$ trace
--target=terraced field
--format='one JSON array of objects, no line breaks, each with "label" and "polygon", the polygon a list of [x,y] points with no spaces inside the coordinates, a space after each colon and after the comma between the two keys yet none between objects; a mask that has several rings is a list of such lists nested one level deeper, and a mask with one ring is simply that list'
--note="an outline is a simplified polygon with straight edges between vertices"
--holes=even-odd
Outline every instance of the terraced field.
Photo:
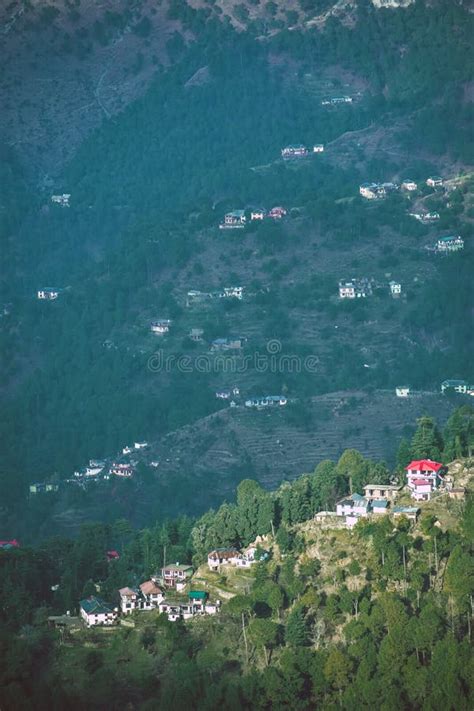
[{"label": "terraced field", "polygon": [[307,428],[302,428],[300,423],[292,423],[292,404],[277,411],[250,412],[244,408],[225,409],[190,426],[168,435],[156,444],[154,451],[161,460],[159,479],[172,477],[177,468],[192,474],[199,480],[212,470],[219,479],[219,486],[227,484],[227,494],[236,483],[228,473],[233,471],[257,477],[266,487],[276,487],[283,479],[293,479],[304,472],[312,471],[321,460],[328,458],[337,459],[346,448],[356,448],[369,457],[380,460],[388,452],[393,453],[389,464],[393,464],[397,445],[403,435],[407,433],[407,423],[415,423],[416,418],[425,413],[435,414],[440,424],[444,423],[453,407],[450,401],[437,394],[421,393],[406,399],[397,398],[393,392],[377,391],[370,394],[358,391],[332,393],[311,398],[307,408]]}]

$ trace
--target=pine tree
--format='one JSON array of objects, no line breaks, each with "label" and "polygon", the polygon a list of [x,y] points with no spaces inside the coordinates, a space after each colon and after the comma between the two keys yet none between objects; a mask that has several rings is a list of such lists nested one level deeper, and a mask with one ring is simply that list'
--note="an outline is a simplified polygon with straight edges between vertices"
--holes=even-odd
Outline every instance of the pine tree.
[{"label": "pine tree", "polygon": [[285,633],[285,640],[288,645],[295,646],[304,646],[308,640],[308,631],[303,611],[300,607],[295,607],[290,613],[288,617]]},{"label": "pine tree", "polygon": [[435,422],[432,417],[423,416],[417,420],[418,427],[412,439],[411,446],[411,453],[414,458],[419,459],[428,458],[437,460],[441,457],[442,445],[442,439]]},{"label": "pine tree", "polygon": [[411,448],[409,443],[406,438],[402,438],[399,445],[396,458],[397,464],[397,468],[403,471],[407,465],[408,465],[412,458]]}]

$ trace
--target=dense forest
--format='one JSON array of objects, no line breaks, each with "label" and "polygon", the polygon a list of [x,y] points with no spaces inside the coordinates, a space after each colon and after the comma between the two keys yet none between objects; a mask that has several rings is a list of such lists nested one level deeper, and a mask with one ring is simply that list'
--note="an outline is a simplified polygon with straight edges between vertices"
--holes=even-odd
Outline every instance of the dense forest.
[{"label": "dense forest", "polygon": [[[2,708],[119,708],[125,704],[138,709],[198,708],[203,709],[231,708],[360,709],[370,708],[469,709],[473,701],[470,647],[474,571],[472,559],[473,501],[436,503],[425,509],[416,526],[404,518],[360,521],[353,532],[318,530],[312,522],[314,512],[330,506],[351,487],[358,491],[366,483],[394,481],[385,464],[371,462],[355,451],[347,450],[338,462],[323,461],[314,472],[266,493],[254,480],[241,481],[234,501],[197,519],[160,520],[147,530],[133,530],[126,520],[84,525],[77,540],[51,539],[38,546],[0,551],[0,643],[1,647],[0,696]],[[200,572],[194,585],[202,585],[207,552],[217,546],[245,546],[258,536],[262,536],[271,555],[254,567],[244,589],[236,587],[238,579],[220,571],[215,585],[229,591],[219,616],[172,623],[156,612],[138,612],[133,625],[106,630],[58,631],[48,626],[48,615],[77,610],[78,600],[100,589],[101,595],[115,602],[119,586],[134,585],[161,567],[165,549],[168,560],[189,561]],[[473,444],[473,413],[464,409],[453,415],[443,437],[430,417],[421,419],[412,440],[400,446],[399,473],[410,457],[460,457],[466,467],[473,467],[464,457]],[[112,545],[120,551],[120,558],[108,563],[105,553]]]}]

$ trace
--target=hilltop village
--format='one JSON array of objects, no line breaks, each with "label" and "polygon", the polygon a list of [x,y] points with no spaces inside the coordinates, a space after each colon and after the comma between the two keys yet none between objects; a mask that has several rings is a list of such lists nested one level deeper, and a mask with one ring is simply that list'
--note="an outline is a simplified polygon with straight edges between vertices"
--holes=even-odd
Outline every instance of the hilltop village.
[{"label": "hilltop village", "polygon": [[[278,547],[274,535],[257,536],[253,542],[239,550],[236,546],[216,547],[208,550],[201,566],[188,562],[165,563],[147,580],[123,580],[124,584],[115,591],[114,600],[106,602],[100,594],[101,584],[95,584],[96,592],[78,601],[79,616],[55,615],[49,617],[50,624],[60,630],[75,631],[82,625],[87,628],[126,626],[134,627],[150,613],[159,613],[173,623],[220,614],[223,603],[228,603],[237,592],[220,590],[224,580],[231,580],[242,571],[245,584],[250,585],[259,566],[270,563]],[[405,468],[403,477],[390,483],[366,483],[359,492],[354,491],[338,500],[334,511],[318,510],[305,525],[327,533],[345,530],[357,537],[366,525],[390,519],[395,527],[402,526],[404,530],[411,530],[418,526],[421,515],[429,518],[429,513],[435,510],[442,519],[452,507],[463,506],[472,479],[461,474],[463,468],[459,462],[447,466],[430,458],[410,461]],[[116,549],[105,551],[109,566],[115,567],[122,556]],[[13,551],[21,549],[18,541],[0,541],[0,550]],[[53,590],[57,593],[59,586],[55,585]]]},{"label": "hilltop village", "polygon": [[[115,602],[106,601],[98,594],[93,594],[79,601],[79,617],[61,616],[50,616],[51,623],[58,628],[79,624],[79,618],[86,627],[114,626],[120,623],[133,626],[142,614],[155,611],[167,617],[170,622],[185,621],[198,617],[219,614],[223,601],[209,592],[217,588],[220,576],[231,570],[252,571],[257,564],[269,561],[272,555],[270,536],[258,536],[254,542],[240,550],[232,546],[214,548],[208,551],[206,563],[198,569],[191,563],[176,562],[163,565],[150,579],[121,587],[115,591]],[[431,459],[421,459],[408,462],[403,478],[388,484],[374,483],[365,484],[360,492],[353,492],[337,501],[335,511],[317,511],[312,518],[313,524],[322,531],[348,530],[357,532],[365,522],[379,522],[389,516],[396,525],[403,525],[404,520],[411,528],[416,525],[425,505],[431,510],[439,504],[445,506],[451,501],[464,503],[467,493],[465,478],[459,476],[459,465],[449,467]],[[0,541],[0,550],[15,550],[20,548],[18,541]],[[106,554],[109,565],[113,565],[121,558],[118,550],[108,550]],[[225,600],[229,600],[229,595],[225,594]]]}]

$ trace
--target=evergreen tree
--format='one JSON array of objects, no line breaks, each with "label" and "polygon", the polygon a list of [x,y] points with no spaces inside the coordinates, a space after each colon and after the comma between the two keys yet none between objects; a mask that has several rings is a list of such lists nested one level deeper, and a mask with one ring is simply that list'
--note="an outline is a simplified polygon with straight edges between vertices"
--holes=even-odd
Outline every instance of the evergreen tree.
[{"label": "evergreen tree", "polygon": [[413,459],[411,447],[407,439],[403,438],[401,439],[397,452],[396,460],[397,464],[397,469],[403,472],[405,468],[410,462]]},{"label": "evergreen tree", "polygon": [[288,645],[296,647],[303,646],[308,642],[308,630],[303,610],[300,606],[296,606],[290,613],[287,620],[285,632],[285,641]]},{"label": "evergreen tree", "polygon": [[337,473],[347,479],[350,490],[354,492],[358,491],[362,491],[364,485],[368,483],[369,475],[369,463],[357,450],[349,449],[343,452],[337,464]]},{"label": "evergreen tree", "polygon": [[441,452],[443,447],[441,435],[438,430],[434,419],[427,416],[423,416],[417,420],[417,429],[411,441],[411,454],[416,459],[428,458],[434,460],[439,460],[441,456]]}]

